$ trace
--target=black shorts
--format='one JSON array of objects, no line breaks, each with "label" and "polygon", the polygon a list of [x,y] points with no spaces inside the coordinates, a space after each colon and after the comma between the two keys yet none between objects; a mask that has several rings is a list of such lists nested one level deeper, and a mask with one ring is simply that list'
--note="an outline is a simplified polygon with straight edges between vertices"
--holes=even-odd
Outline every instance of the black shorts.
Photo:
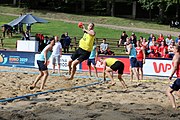
[{"label": "black shorts", "polygon": [[117,61],[111,66],[110,67],[113,71],[117,71],[118,69],[118,74],[123,74],[124,68],[124,63],[121,62],[121,61]]},{"label": "black shorts", "polygon": [[171,88],[176,91],[178,91],[180,88],[180,78],[177,78],[171,86],[170,84],[170,88]]},{"label": "black shorts", "polygon": [[73,61],[77,59],[78,60],[81,62],[88,59],[90,55],[91,52],[83,50],[82,48],[78,48],[75,52],[76,53],[72,54],[71,58]]},{"label": "black shorts", "polygon": [[143,68],[143,61],[137,61],[136,64],[137,67],[142,68]]},{"label": "black shorts", "polygon": [[39,66],[39,71],[43,71],[48,70],[47,66],[45,65],[44,64],[45,61],[41,61],[37,60],[38,68]]}]

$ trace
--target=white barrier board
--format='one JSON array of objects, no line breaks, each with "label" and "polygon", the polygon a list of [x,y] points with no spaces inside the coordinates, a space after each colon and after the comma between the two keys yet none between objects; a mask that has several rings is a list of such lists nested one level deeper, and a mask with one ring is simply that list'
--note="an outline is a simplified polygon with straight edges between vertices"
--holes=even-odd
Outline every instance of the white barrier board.
[{"label": "white barrier board", "polygon": [[[62,57],[60,59],[60,69],[63,70],[69,70],[68,66],[68,62],[71,56],[72,55],[62,55]],[[52,58],[51,57],[49,58],[48,67],[50,69],[52,69]],[[39,54],[36,54],[35,57],[35,59],[34,63],[36,68],[38,68],[37,61],[36,63],[37,57]],[[78,64],[76,68],[77,68],[78,71],[80,66],[79,64]],[[55,69],[58,69],[56,64]]]},{"label": "white barrier board", "polygon": [[[172,60],[166,60],[150,59],[146,59],[146,62],[143,67],[144,74],[147,75],[163,76],[170,76],[171,74],[172,69],[173,67]],[[174,76],[176,76],[175,73]]]},{"label": "white barrier board", "polygon": [[18,40],[17,43],[17,51],[24,51],[28,52],[26,51],[31,52],[38,52],[38,46],[39,42],[37,41],[29,41],[25,40],[27,41],[23,40]]}]

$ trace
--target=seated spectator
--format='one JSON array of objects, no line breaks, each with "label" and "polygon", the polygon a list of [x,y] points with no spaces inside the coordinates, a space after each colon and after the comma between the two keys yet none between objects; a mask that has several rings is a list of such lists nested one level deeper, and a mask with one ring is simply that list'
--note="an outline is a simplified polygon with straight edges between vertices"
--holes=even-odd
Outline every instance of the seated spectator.
[{"label": "seated spectator", "polygon": [[175,40],[171,41],[170,45],[168,46],[168,50],[169,58],[173,58],[174,54],[174,48],[176,45],[175,46],[175,41],[173,41]]},{"label": "seated spectator", "polygon": [[115,55],[115,53],[113,51],[112,52],[108,46],[107,53],[107,55]]},{"label": "seated spectator", "polygon": [[175,44],[177,44],[180,39],[180,33],[177,38],[175,40]]},{"label": "seated spectator", "polygon": [[159,48],[159,53],[161,58],[167,58],[168,53],[167,50],[168,52],[168,47],[165,43],[165,41],[163,41],[162,40],[161,45]]},{"label": "seated spectator", "polygon": [[156,42],[155,37],[152,37],[152,38],[151,42],[148,42],[148,53],[152,52],[150,50],[150,48],[153,44],[154,46]]},{"label": "seated spectator", "polygon": [[64,47],[64,53],[69,53],[69,47],[71,42],[71,38],[68,36],[68,32],[66,32],[65,35],[63,49]]},{"label": "seated spectator", "polygon": [[100,51],[99,49],[98,54],[103,54],[107,55],[108,54],[108,50],[107,52],[109,46],[107,42],[106,44],[106,40],[105,37],[100,45]]},{"label": "seated spectator", "polygon": [[126,34],[126,30],[125,32],[124,30],[121,36],[119,41],[119,45],[124,45],[125,41],[126,43],[126,38],[129,36]]},{"label": "seated spectator", "polygon": [[149,38],[148,39],[148,43],[152,41],[153,37],[156,42],[156,36],[155,38],[154,34],[150,34]]},{"label": "seated spectator", "polygon": [[160,44],[161,44],[162,41],[164,41],[164,37],[162,33],[160,34],[159,35],[159,36],[157,40],[155,41]]},{"label": "seated spectator", "polygon": [[167,35],[167,38],[165,40],[166,44],[169,46],[172,40],[173,40],[171,34]]},{"label": "seated spectator", "polygon": [[147,38],[143,38],[143,39],[141,43],[143,48],[144,48],[146,56],[148,53],[147,54],[148,48],[148,43],[146,39]]},{"label": "seated spectator", "polygon": [[159,53],[158,48],[159,48],[159,44],[154,42],[152,46],[150,46],[150,53],[148,57],[153,58],[159,57]]}]

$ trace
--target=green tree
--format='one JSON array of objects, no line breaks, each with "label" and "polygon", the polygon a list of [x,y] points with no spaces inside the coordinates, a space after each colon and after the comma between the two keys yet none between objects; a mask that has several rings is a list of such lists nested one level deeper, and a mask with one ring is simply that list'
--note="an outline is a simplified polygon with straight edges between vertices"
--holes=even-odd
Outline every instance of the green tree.
[{"label": "green tree", "polygon": [[176,4],[177,6],[176,13],[176,17],[180,18],[179,17],[179,4],[180,0],[138,0],[138,2],[142,4],[142,7],[149,11],[149,16],[151,20],[151,11],[156,5],[159,9],[159,18],[160,22],[163,22],[164,17],[164,13],[168,10],[169,6],[174,5],[172,4]]}]

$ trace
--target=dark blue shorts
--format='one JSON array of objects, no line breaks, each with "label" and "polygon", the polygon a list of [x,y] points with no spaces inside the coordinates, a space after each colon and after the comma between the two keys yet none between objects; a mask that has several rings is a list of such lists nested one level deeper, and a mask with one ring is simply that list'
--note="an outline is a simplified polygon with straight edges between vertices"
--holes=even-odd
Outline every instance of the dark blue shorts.
[{"label": "dark blue shorts", "polygon": [[47,66],[45,64],[44,66],[44,61],[41,61],[37,60],[38,68],[39,66],[39,71],[43,71],[48,70]]},{"label": "dark blue shorts", "polygon": [[137,67],[143,68],[143,61],[137,61],[136,64]]},{"label": "dark blue shorts", "polygon": [[74,52],[76,53],[72,54],[71,58],[73,61],[77,59],[81,62],[88,59],[90,55],[91,52],[81,49],[83,48],[79,48]]},{"label": "dark blue shorts", "polygon": [[135,57],[131,57],[130,60],[130,64],[131,68],[137,67],[137,59]]},{"label": "dark blue shorts", "polygon": [[89,65],[90,67],[91,63],[94,65],[96,65],[95,58],[93,59],[88,59],[87,61],[87,65]]},{"label": "dark blue shorts", "polygon": [[170,89],[171,87],[174,91],[178,91],[180,88],[180,78],[177,78],[171,86],[170,84]]},{"label": "dark blue shorts", "polygon": [[122,76],[124,69],[124,63],[121,62],[121,61],[117,61],[111,66],[110,67],[113,71],[117,71],[118,69],[118,74],[121,74]]}]

